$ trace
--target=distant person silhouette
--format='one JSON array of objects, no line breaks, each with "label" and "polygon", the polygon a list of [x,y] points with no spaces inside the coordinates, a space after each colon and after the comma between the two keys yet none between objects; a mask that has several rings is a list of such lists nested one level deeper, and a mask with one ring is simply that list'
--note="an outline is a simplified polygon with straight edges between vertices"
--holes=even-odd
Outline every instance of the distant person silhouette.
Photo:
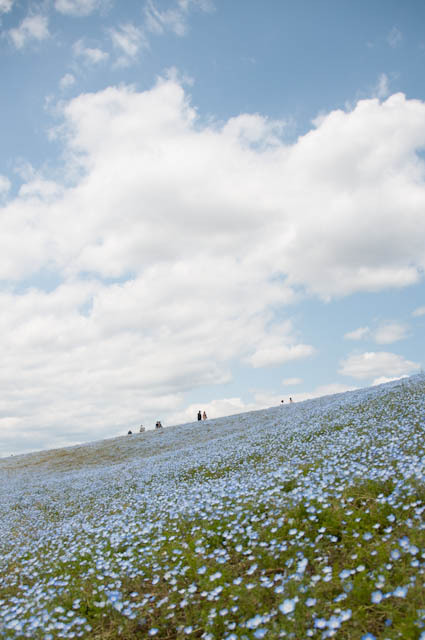
[{"label": "distant person silhouette", "polygon": [[289,398],[291,404],[292,402],[293,404],[293,400],[292,397]]},{"label": "distant person silhouette", "polygon": [[141,433],[145,432],[145,428],[141,423],[139,430],[140,434]]},{"label": "distant person silhouette", "polygon": [[205,411],[204,410],[202,417],[203,420],[206,420],[207,419],[207,415]]},{"label": "distant person silhouette", "polygon": [[128,435],[131,435],[132,433],[132,432],[130,429],[128,432]]},{"label": "distant person silhouette", "polygon": [[197,420],[200,421],[202,420],[202,415],[200,410],[199,409],[197,416]]}]

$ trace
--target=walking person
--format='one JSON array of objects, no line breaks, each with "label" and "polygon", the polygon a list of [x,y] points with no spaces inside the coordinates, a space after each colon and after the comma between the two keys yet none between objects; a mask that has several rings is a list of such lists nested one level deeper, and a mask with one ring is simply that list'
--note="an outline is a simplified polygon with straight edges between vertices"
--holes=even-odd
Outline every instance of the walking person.
[{"label": "walking person", "polygon": [[202,420],[202,417],[201,410],[199,410],[197,416],[197,420],[200,421]]},{"label": "walking person", "polygon": [[205,420],[207,419],[207,415],[205,411],[203,411],[202,419]]}]

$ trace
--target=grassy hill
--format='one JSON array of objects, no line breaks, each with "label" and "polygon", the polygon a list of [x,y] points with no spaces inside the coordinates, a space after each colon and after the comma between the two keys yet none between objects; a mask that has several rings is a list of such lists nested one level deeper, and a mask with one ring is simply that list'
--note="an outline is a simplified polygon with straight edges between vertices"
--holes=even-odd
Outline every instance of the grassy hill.
[{"label": "grassy hill", "polygon": [[0,637],[52,640],[58,638],[130,639],[155,637],[164,640],[183,638],[222,639],[284,638],[393,639],[425,639],[425,379],[423,375],[376,387],[201,423],[195,423],[74,447],[0,460]]}]

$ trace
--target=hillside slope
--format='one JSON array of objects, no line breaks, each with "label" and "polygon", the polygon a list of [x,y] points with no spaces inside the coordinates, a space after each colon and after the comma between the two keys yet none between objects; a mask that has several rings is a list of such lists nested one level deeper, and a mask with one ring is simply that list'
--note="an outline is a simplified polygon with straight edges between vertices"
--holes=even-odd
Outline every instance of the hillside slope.
[{"label": "hillside slope", "polygon": [[0,460],[0,636],[8,638],[186,638],[268,638],[425,638],[425,485],[425,379],[422,375],[382,386],[213,421],[191,424],[60,450]]}]

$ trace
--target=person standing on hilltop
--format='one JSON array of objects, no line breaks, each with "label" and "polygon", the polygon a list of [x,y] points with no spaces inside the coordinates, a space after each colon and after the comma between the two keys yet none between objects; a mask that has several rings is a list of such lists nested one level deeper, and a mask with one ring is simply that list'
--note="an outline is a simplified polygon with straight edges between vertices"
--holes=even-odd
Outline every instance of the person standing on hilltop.
[{"label": "person standing on hilltop", "polygon": [[197,420],[200,421],[201,421],[202,417],[201,410],[199,410],[197,416]]},{"label": "person standing on hilltop", "polygon": [[204,410],[202,417],[203,420],[206,420],[207,419],[207,415],[205,411]]}]

